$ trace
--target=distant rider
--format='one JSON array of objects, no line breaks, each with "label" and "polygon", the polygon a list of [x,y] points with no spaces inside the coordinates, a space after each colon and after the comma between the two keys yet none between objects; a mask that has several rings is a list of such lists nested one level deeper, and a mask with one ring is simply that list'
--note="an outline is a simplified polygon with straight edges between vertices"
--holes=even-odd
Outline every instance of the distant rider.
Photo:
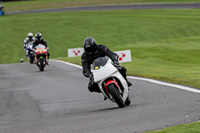
[{"label": "distant rider", "polygon": [[107,56],[112,60],[114,65],[119,71],[125,79],[127,82],[128,86],[130,86],[133,84],[127,80],[127,74],[126,76],[127,69],[119,64],[118,59],[118,58],[117,54],[113,52],[105,46],[103,45],[97,45],[97,42],[91,37],[87,37],[84,41],[83,46],[84,48],[84,52],[81,57],[82,64],[83,70],[83,75],[86,77],[90,78],[89,85],[88,83],[88,88],[90,92],[96,92],[100,93],[101,92],[97,84],[95,83],[93,83],[93,75],[90,69],[90,65],[94,62],[93,61],[99,57],[103,57]]},{"label": "distant rider", "polygon": [[33,42],[35,39],[35,37],[33,37],[33,33],[29,32],[31,33],[28,33],[28,35],[24,40],[24,50],[26,54],[27,57],[28,53],[26,51],[27,45],[29,42]]},{"label": "distant rider", "polygon": [[[35,34],[35,41],[33,43],[33,47],[32,47],[34,51],[35,49],[35,47],[40,44],[43,44],[46,48],[49,52],[49,49],[49,48],[46,41],[42,38],[42,34],[38,32],[38,33]],[[48,59],[49,59],[50,53],[48,52]],[[47,63],[49,63],[49,60],[48,60],[47,59]]]}]

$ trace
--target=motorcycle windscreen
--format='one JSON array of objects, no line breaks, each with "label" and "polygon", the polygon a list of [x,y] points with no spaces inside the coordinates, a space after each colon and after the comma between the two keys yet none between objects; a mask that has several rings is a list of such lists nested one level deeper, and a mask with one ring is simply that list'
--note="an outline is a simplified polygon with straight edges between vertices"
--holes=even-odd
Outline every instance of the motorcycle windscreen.
[{"label": "motorcycle windscreen", "polygon": [[40,49],[47,48],[42,44],[40,44],[35,47],[37,50],[37,48]]},{"label": "motorcycle windscreen", "polygon": [[100,57],[95,60],[94,60],[93,64],[93,68],[92,69],[96,70],[104,66],[105,64],[106,66],[107,61],[108,63],[109,57],[105,56],[106,57]]}]

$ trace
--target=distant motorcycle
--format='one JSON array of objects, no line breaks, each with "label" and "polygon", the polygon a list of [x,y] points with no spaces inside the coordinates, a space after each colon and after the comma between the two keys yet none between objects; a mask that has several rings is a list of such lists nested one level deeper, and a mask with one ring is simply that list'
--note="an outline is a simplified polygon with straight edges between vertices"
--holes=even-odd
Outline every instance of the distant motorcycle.
[{"label": "distant motorcycle", "polygon": [[107,57],[100,57],[96,59],[93,63],[91,67],[91,70],[94,76],[94,82],[97,83],[103,95],[107,98],[113,102],[117,103],[117,105],[121,108],[130,105],[131,102],[129,98],[129,92],[128,85],[126,81],[122,75],[120,73],[116,67],[115,68],[112,61],[109,57],[105,56]]},{"label": "distant motorcycle", "polygon": [[34,53],[32,49],[33,43],[34,42],[29,42],[26,46],[26,54],[28,59],[31,64],[33,63],[34,59],[34,54],[33,56]]},{"label": "distant motorcycle", "polygon": [[35,56],[34,54],[35,58],[35,64],[38,66],[40,71],[44,71],[44,69],[47,64],[48,55],[46,47],[42,44],[40,44],[36,46],[35,49]]}]

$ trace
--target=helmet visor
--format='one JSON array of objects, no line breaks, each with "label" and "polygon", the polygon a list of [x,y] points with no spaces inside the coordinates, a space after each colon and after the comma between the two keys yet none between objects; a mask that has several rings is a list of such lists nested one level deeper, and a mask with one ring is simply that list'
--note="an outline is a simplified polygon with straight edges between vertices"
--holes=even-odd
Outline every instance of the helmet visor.
[{"label": "helmet visor", "polygon": [[97,50],[96,49],[96,45],[93,45],[93,46],[86,48],[85,49],[86,53],[91,54],[95,54]]}]

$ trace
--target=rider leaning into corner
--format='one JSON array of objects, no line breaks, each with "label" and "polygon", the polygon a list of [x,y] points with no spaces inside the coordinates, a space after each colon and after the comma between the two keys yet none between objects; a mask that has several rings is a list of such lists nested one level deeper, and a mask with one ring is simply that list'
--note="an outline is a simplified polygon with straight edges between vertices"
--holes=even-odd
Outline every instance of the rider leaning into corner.
[{"label": "rider leaning into corner", "polygon": [[33,43],[33,47],[32,47],[35,52],[35,47],[40,44],[43,44],[46,48],[48,51],[48,58],[47,62],[49,65],[49,59],[50,53],[49,52],[49,48],[46,41],[42,38],[42,34],[38,32],[38,33],[35,34],[35,41]]},{"label": "rider leaning into corner", "polygon": [[118,61],[118,57],[116,53],[113,52],[105,46],[103,45],[97,45],[97,42],[91,37],[87,37],[84,41],[83,45],[84,49],[84,52],[81,57],[82,64],[83,70],[83,74],[84,76],[89,78],[90,80],[88,84],[88,88],[90,92],[96,92],[100,93],[101,92],[97,84],[95,83],[93,83],[93,75],[91,71],[90,70],[90,66],[93,62],[93,61],[99,57],[103,57],[108,56],[113,62],[113,64],[119,71],[125,79],[127,82],[128,86],[131,86],[132,84],[131,82],[127,80],[127,74],[126,76],[127,69],[123,66],[120,65]]}]

